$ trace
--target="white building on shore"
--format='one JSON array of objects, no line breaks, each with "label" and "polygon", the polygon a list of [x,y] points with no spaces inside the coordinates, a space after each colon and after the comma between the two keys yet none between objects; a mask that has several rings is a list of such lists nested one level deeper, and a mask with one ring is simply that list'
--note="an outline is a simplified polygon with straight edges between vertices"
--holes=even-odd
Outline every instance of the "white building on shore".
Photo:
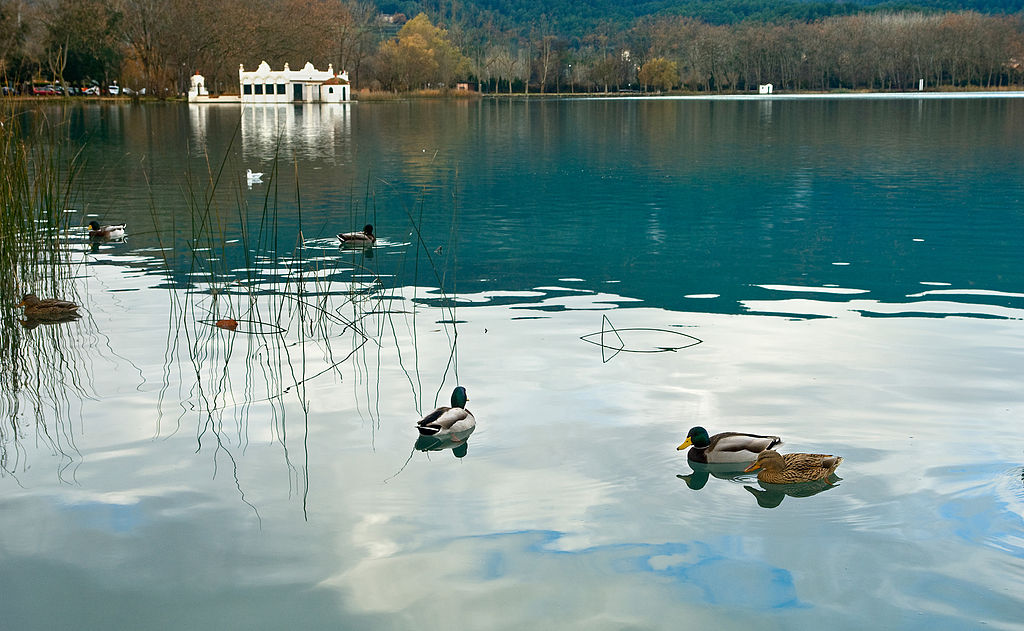
[{"label": "white building on shore", "polygon": [[240,95],[242,103],[338,103],[350,100],[350,87],[347,71],[336,75],[331,64],[326,71],[317,70],[310,61],[300,70],[291,70],[287,62],[281,71],[272,70],[267,62],[263,61],[255,71],[245,71],[244,66],[239,66]]}]

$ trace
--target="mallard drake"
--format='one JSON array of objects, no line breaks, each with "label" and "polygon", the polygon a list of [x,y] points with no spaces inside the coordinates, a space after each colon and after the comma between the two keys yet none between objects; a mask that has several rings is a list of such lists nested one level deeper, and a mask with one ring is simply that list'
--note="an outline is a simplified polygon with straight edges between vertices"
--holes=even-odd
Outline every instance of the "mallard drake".
[{"label": "mallard drake", "polygon": [[744,463],[753,461],[763,451],[783,444],[779,436],[767,436],[733,432],[725,432],[710,436],[705,428],[696,426],[689,430],[686,440],[676,450],[682,450],[692,446],[686,456],[689,461],[708,464],[723,463]]},{"label": "mallard drake", "polygon": [[79,306],[73,302],[56,299],[40,299],[32,293],[24,294],[23,300],[15,307],[24,307],[25,316],[30,319],[43,320],[62,320],[69,319],[77,314]]},{"label": "mallard drake", "polygon": [[754,463],[743,471],[748,472],[758,470],[757,476],[759,481],[770,484],[792,484],[829,479],[844,458],[832,455],[799,453],[782,454],[770,449],[760,453]]},{"label": "mallard drake", "polygon": [[373,226],[370,224],[366,224],[361,232],[341,233],[337,235],[339,239],[343,244],[360,245],[371,245],[377,240],[373,232]]},{"label": "mallard drake", "polygon": [[95,239],[119,239],[125,237],[125,232],[126,224],[101,226],[97,221],[94,220],[89,223],[89,237]]},{"label": "mallard drake", "polygon": [[475,416],[464,407],[468,401],[465,388],[459,385],[454,390],[451,396],[451,406],[440,406],[427,415],[417,423],[417,430],[421,436],[451,436],[456,440],[458,435],[468,431],[476,426]]}]

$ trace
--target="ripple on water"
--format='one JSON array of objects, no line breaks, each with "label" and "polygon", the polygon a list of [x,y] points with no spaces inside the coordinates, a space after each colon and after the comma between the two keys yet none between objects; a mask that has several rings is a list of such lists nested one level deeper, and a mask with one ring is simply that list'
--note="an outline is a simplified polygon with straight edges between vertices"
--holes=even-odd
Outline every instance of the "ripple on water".
[{"label": "ripple on water", "polygon": [[989,546],[1024,560],[1024,470],[1020,466],[1005,463],[937,468],[928,472],[947,482],[954,490],[938,499],[939,514],[954,536],[967,542]]}]

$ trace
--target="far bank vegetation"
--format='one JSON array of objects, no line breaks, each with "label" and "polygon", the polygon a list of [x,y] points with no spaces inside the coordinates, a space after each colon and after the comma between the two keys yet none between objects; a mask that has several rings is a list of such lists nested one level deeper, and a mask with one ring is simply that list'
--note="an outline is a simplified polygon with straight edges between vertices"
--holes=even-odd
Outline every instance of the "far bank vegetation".
[{"label": "far bank vegetation", "polygon": [[976,13],[870,12],[804,21],[748,22],[720,25],[682,16],[646,16],[624,24],[610,23],[600,32],[566,35],[540,23],[497,27],[484,19],[420,14],[408,20],[401,14],[382,15],[373,3],[345,0],[0,0],[0,76],[8,89],[24,93],[30,86],[46,83],[85,87],[118,83],[160,98],[181,95],[192,73],[201,71],[211,92],[236,92],[238,64],[253,68],[265,59],[274,68],[312,61],[317,67],[349,70],[354,89],[383,99],[386,93],[445,94],[461,82],[486,93],[510,94],[645,91],[731,92],[754,91],[759,84],[772,83],[777,90],[820,91],[847,90],[913,90],[922,79],[927,89],[1000,89],[1024,86],[1024,16]]}]

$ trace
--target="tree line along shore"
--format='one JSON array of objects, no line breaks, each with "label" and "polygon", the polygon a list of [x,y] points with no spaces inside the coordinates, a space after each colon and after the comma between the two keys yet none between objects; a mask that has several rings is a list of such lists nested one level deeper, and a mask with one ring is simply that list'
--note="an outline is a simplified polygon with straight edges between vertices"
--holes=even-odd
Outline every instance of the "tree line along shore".
[{"label": "tree line along shore", "polygon": [[771,82],[776,90],[809,91],[1010,89],[1024,87],[1024,14],[985,14],[976,12],[872,11],[807,20],[786,19],[717,24],[679,15],[656,15],[609,23],[598,32],[564,35],[542,20],[528,26],[499,27],[490,22],[421,13],[408,20],[404,14],[382,14],[374,4],[350,0],[145,0],[0,0],[0,69],[4,94],[29,94],[45,85],[60,86],[66,95],[85,90],[107,92],[110,86],[156,98],[178,98],[187,88],[190,75],[201,72],[211,93],[238,93],[238,66],[252,69],[265,59],[274,68],[312,63],[348,71],[357,97],[388,98],[388,94],[445,95],[461,82],[475,91],[503,94],[544,93],[632,93],[636,92],[743,93]]}]

